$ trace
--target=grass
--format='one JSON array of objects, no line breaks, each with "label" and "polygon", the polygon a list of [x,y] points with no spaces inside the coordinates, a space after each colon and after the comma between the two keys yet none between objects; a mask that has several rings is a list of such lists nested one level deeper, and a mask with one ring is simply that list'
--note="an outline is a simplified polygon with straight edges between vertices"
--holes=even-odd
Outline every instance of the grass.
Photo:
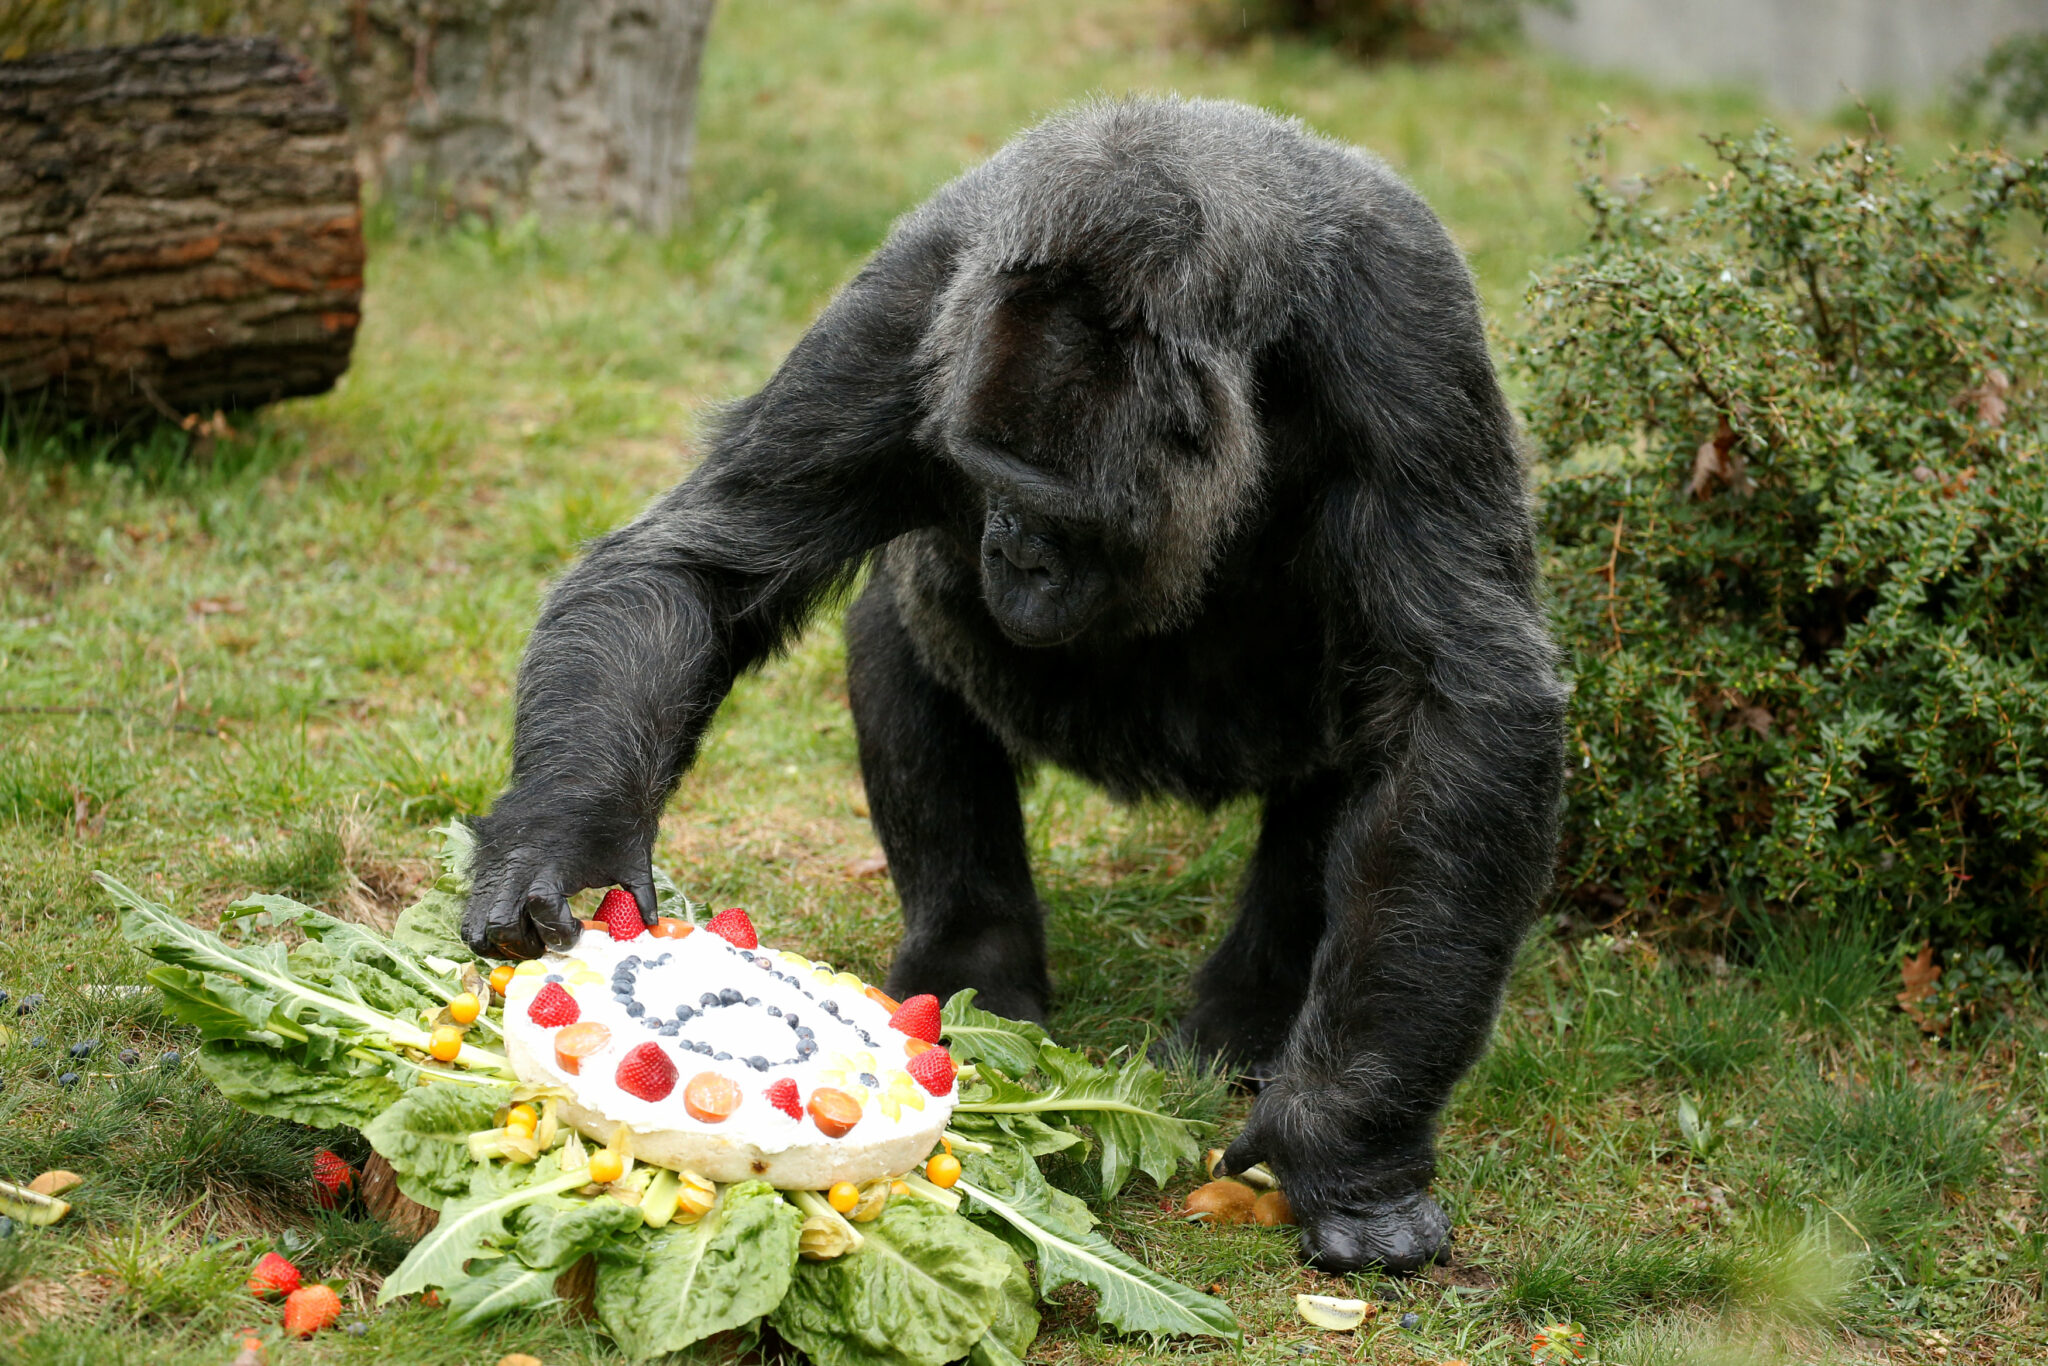
[{"label": "grass", "polygon": [[[706,69],[694,225],[665,240],[503,222],[419,237],[380,228],[355,366],[336,394],[282,407],[196,460],[172,432],[116,443],[12,420],[0,439],[0,989],[46,999],[0,1043],[0,1180],[66,1166],[87,1176],[65,1225],[0,1240],[0,1360],[219,1365],[258,1313],[235,1290],[250,1260],[271,1246],[346,1284],[361,1332],[272,1348],[276,1362],[487,1362],[516,1349],[559,1364],[613,1359],[587,1327],[545,1312],[474,1334],[417,1305],[369,1314],[369,1290],[404,1248],[360,1211],[319,1212],[304,1197],[311,1153],[350,1140],[247,1119],[165,1057],[190,1045],[142,996],[103,992],[139,976],[88,876],[105,867],[205,920],[247,889],[286,890],[374,920],[405,900],[424,873],[432,822],[485,809],[504,777],[511,675],[540,590],[588,537],[621,521],[687,467],[699,415],[762,381],[808,317],[902,211],[1034,117],[1086,93],[1169,89],[1258,100],[1383,153],[1444,212],[1505,329],[1529,269],[1577,241],[1569,138],[1605,107],[1635,123],[1622,171],[1694,155],[1697,131],[1749,126],[1765,112],[1739,94],[1667,95],[1517,54],[1367,70],[1306,47],[1266,44],[1219,56],[1183,40],[1176,6],[791,0],[721,9]],[[1522,1362],[1535,1324],[1575,1315],[1606,1362],[2019,1360],[2048,1355],[2042,1291],[2048,1025],[2037,1012],[1933,1045],[1890,1007],[1891,949],[1832,925],[1763,931],[1737,960],[1629,938],[1531,945],[1491,1052],[1456,1096],[1438,1189],[1459,1222],[1456,1262],[1416,1282],[1337,1281],[1301,1270],[1286,1234],[1183,1226],[1146,1187],[1106,1213],[1119,1237],[1172,1275],[1221,1288],[1246,1321],[1250,1361]],[[696,896],[750,906],[776,939],[878,975],[894,941],[892,893],[874,876],[834,621],[737,689],[665,825],[660,856]],[[1090,1049],[1132,1045],[1172,1024],[1189,970],[1220,933],[1256,812],[1116,807],[1066,776],[1039,774],[1025,796],[1062,994],[1055,1033]],[[1201,1343],[1154,1348],[1101,1333],[1071,1296],[1052,1309],[1034,1358],[1059,1362],[1217,1356]],[[1302,1288],[1382,1296],[1386,1310],[1356,1339],[1318,1336],[1292,1314]],[[1918,155],[1938,147],[1942,129],[1907,121],[1896,131]]]}]

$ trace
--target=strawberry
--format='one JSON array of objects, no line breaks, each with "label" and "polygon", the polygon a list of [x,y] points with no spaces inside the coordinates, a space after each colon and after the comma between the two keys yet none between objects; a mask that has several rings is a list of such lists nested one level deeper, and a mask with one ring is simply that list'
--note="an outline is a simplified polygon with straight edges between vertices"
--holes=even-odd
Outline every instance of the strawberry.
[{"label": "strawberry", "polygon": [[758,947],[758,939],[754,928],[745,911],[739,908],[730,908],[715,915],[706,927],[710,932],[723,938],[736,947],[750,950]]},{"label": "strawberry", "polygon": [[679,1070],[659,1044],[649,1041],[639,1045],[627,1053],[617,1069],[616,1082],[620,1089],[640,1099],[652,1102],[663,1100],[674,1090]]},{"label": "strawberry", "polygon": [[580,1018],[580,1010],[575,1001],[560,983],[545,983],[528,1007],[529,1019],[545,1028],[555,1028],[574,1023]]},{"label": "strawberry", "polygon": [[266,1253],[255,1266],[247,1282],[247,1288],[257,1296],[288,1295],[300,1289],[301,1273],[292,1262],[275,1253]]},{"label": "strawberry", "polygon": [[888,1021],[892,1027],[911,1037],[935,1044],[939,1042],[941,1026],[939,1001],[935,995],[921,994],[907,998]]},{"label": "strawberry", "polygon": [[942,1047],[933,1047],[906,1061],[905,1070],[934,1096],[944,1096],[953,1090],[956,1069],[947,1051]]},{"label": "strawberry", "polygon": [[785,1077],[777,1080],[767,1088],[765,1094],[771,1105],[794,1119],[801,1119],[803,1114],[797,1083],[793,1079]]},{"label": "strawberry", "polygon": [[351,1166],[337,1154],[323,1149],[315,1154],[312,1163],[312,1176],[320,1188],[315,1197],[323,1209],[332,1209],[344,1190],[352,1184],[355,1174]]},{"label": "strawberry", "polygon": [[596,919],[604,924],[615,941],[625,941],[633,939],[646,931],[637,903],[631,893],[616,887],[607,892],[596,914]]},{"label": "strawberry", "polygon": [[329,1286],[316,1284],[303,1287],[290,1294],[285,1304],[283,1324],[287,1335],[304,1338],[332,1325],[341,1313],[342,1303],[337,1293]]}]

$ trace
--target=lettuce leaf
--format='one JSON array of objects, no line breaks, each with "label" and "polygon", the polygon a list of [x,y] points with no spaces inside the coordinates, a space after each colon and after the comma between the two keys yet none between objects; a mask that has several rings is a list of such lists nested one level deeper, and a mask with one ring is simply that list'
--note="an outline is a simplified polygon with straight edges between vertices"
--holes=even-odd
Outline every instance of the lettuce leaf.
[{"label": "lettuce leaf", "polygon": [[442,846],[436,857],[440,872],[415,901],[398,916],[391,935],[392,942],[415,953],[432,954],[461,964],[476,959],[460,936],[460,925],[470,886],[469,871],[474,849],[474,835],[469,826],[457,820],[435,829],[442,838]]},{"label": "lettuce leaf", "polygon": [[1047,1078],[1047,1085],[1038,1091],[1009,1080],[999,1072],[984,1068],[956,1107],[956,1115],[989,1118],[1032,1152],[1046,1151],[1018,1121],[1032,1118],[1048,1126],[1084,1124],[1097,1140],[1103,1197],[1115,1196],[1134,1169],[1143,1171],[1162,1187],[1181,1163],[1195,1161],[1200,1155],[1196,1124],[1170,1113],[1164,1099],[1165,1076],[1140,1055],[1118,1068],[1098,1067],[1082,1055],[1046,1042],[1035,1052],[1035,1069]]},{"label": "lettuce leaf", "polygon": [[1159,1275],[1129,1256],[1092,1228],[1093,1220],[1079,1200],[1048,1185],[1034,1160],[1018,1152],[1000,1150],[989,1155],[964,1154],[966,1172],[955,1188],[972,1200],[971,1212],[985,1219],[992,1216],[1017,1248],[1036,1258],[1042,1291],[1077,1280],[1098,1292],[1097,1317],[1115,1327],[1132,1333],[1207,1335],[1238,1345],[1242,1329],[1227,1304]]},{"label": "lettuce leaf", "polygon": [[774,1309],[788,1291],[796,1260],[801,1214],[765,1183],[751,1180],[725,1188],[713,1209],[694,1225],[643,1231],[629,1238],[616,1239],[600,1249],[596,1307],[601,1322],[627,1356],[638,1361],[679,1350],[713,1334],[749,1324]]},{"label": "lettuce leaf", "polygon": [[977,992],[971,988],[955,993],[941,1009],[941,1034],[955,1063],[986,1063],[1013,1077],[1023,1077],[1036,1068],[1038,1049],[1050,1042],[1044,1030],[1035,1024],[1004,1018],[973,1005]]},{"label": "lettuce leaf", "polygon": [[588,1169],[580,1165],[564,1174],[558,1152],[547,1154],[529,1167],[484,1163],[473,1166],[469,1193],[442,1205],[440,1219],[385,1282],[377,1302],[382,1306],[401,1296],[435,1287],[453,1287],[465,1279],[467,1264],[474,1258],[500,1255],[513,1240],[505,1220],[522,1206],[559,1196],[588,1182]]},{"label": "lettuce leaf", "polygon": [[1004,1312],[1012,1263],[1002,1242],[970,1222],[936,1206],[917,1200],[893,1200],[878,1220],[860,1226],[863,1242],[859,1250],[825,1262],[800,1262],[787,1295],[768,1318],[776,1330],[821,1366],[942,1366],[967,1354]]},{"label": "lettuce leaf", "polygon": [[359,1127],[370,1144],[396,1171],[403,1194],[438,1210],[446,1199],[468,1194],[476,1162],[466,1144],[471,1133],[493,1128],[497,1110],[511,1101],[511,1088],[429,1086],[409,1089],[381,1113]]},{"label": "lettuce leaf", "polygon": [[264,1046],[217,1038],[204,1043],[196,1056],[201,1071],[226,1097],[251,1112],[320,1128],[363,1127],[400,1100],[399,1087],[375,1065],[356,1063],[354,1068],[309,1069],[296,1064],[277,1051]]},{"label": "lettuce leaf", "polygon": [[971,1366],[1022,1366],[1023,1356],[1037,1336],[1040,1324],[1037,1293],[1025,1262],[1014,1249],[1006,1248],[1010,1261],[1010,1272],[1002,1287],[1002,1303],[995,1321],[970,1351],[968,1358]]},{"label": "lettuce leaf", "polygon": [[[222,922],[223,929],[242,920],[263,919],[273,926],[298,928],[308,940],[293,950],[288,959],[300,975],[346,997],[351,994],[388,1014],[440,1009],[464,990],[458,976],[435,971],[411,951],[401,948],[366,928],[284,897],[264,894],[247,897],[232,904]],[[478,1019],[476,1027],[493,1036],[499,1031],[487,1015]]]},{"label": "lettuce leaf", "polygon": [[460,1325],[473,1326],[516,1310],[541,1307],[555,1299],[554,1282],[563,1273],[555,1268],[534,1269],[515,1257],[504,1257],[472,1273],[449,1288],[446,1298],[449,1310]]}]

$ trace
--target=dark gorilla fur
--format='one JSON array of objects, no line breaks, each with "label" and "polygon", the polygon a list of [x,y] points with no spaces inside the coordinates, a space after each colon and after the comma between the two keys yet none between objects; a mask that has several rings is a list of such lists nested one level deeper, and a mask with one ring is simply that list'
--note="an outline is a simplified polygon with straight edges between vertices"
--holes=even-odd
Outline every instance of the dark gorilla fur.
[{"label": "dark gorilla fur", "polygon": [[1020,767],[1049,760],[1127,799],[1158,793],[1206,805],[1254,792],[1266,805],[1233,927],[1197,977],[1185,1042],[1264,1084],[1227,1164],[1271,1163],[1290,1191],[1306,1253],[1324,1267],[1413,1269],[1444,1250],[1449,1224],[1428,1194],[1436,1114],[1486,1041],[1516,949],[1552,873],[1565,698],[1539,608],[1523,468],[1466,267],[1433,213],[1379,161],[1251,108],[1203,100],[1093,104],[1029,131],[906,218],[758,393],[730,410],[703,465],[628,527],[598,542],[548,597],[519,675],[513,785],[481,823],[465,936],[478,951],[529,956],[574,934],[566,894],[618,882],[654,914],[648,860],[660,812],[735,678],[788,640],[820,600],[873,566],[847,621],[852,703],[872,816],[904,909],[890,992],[980,991],[985,1006],[1042,1019],[1051,989],[1016,789]]}]

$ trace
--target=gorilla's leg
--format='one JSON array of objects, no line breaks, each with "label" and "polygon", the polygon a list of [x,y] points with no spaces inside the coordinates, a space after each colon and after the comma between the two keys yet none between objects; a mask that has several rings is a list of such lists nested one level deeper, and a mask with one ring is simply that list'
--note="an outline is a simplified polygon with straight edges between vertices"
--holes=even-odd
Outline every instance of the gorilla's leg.
[{"label": "gorilla's leg", "polygon": [[849,689],[871,817],[902,904],[904,932],[886,987],[895,996],[929,991],[943,1000],[961,988],[976,987],[980,1006],[1014,1018],[1044,1020],[1050,996],[1041,911],[1029,873],[1015,770],[1004,747],[958,696],[926,671],[902,626],[887,571],[879,569],[847,617]]},{"label": "gorilla's leg", "polygon": [[1218,1061],[1255,1086],[1275,1076],[1290,1029],[1306,995],[1317,948],[1325,929],[1325,870],[1330,834],[1345,789],[1336,774],[1325,774],[1273,790],[1266,798],[1259,841],[1246,871],[1232,928],[1195,977],[1196,1005],[1180,1024],[1179,1039],[1202,1059]]}]

